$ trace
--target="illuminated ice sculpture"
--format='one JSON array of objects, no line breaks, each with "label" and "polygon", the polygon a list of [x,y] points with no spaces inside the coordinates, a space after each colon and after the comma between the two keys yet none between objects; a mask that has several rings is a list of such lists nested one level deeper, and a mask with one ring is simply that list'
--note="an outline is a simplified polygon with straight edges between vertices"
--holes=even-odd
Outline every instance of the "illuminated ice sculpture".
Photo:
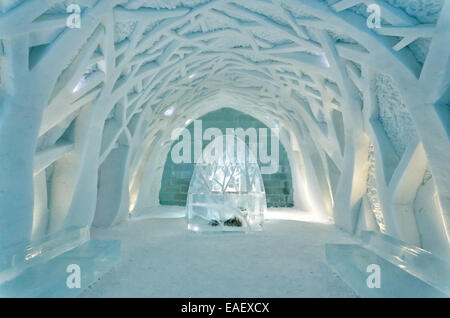
[{"label": "illuminated ice sculpture", "polygon": [[188,229],[196,232],[225,231],[238,231],[245,232],[262,230],[266,205],[265,191],[258,164],[254,155],[243,141],[234,135],[218,136],[209,144],[205,148],[202,155],[202,159],[197,161],[189,188],[187,202],[187,215]]}]

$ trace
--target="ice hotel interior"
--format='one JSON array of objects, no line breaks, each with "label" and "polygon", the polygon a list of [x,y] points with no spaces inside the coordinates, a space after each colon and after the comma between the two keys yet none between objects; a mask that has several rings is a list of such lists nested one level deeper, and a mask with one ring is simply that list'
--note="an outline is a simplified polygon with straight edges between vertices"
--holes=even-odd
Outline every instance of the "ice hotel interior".
[{"label": "ice hotel interior", "polygon": [[0,0],[0,297],[287,297],[376,297],[450,297],[450,0]]}]

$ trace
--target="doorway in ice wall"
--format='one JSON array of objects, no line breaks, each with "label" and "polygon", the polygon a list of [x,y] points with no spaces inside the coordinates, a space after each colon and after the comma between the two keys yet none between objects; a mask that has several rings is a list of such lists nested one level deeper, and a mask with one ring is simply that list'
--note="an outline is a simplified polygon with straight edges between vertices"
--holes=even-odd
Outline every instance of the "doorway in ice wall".
[{"label": "doorway in ice wall", "polygon": [[[174,163],[171,156],[172,150],[178,140],[175,140],[168,154],[164,168],[162,182],[159,197],[160,205],[166,205],[185,206],[190,182],[195,167],[194,158],[194,122],[191,122],[186,128],[192,137],[191,148],[191,163]],[[282,144],[278,142],[279,146],[278,152],[279,154],[278,171],[272,174],[262,174],[264,186],[266,193],[267,207],[294,207],[293,196],[292,177],[287,154]],[[259,128],[267,128],[268,141],[271,137],[270,128],[256,118],[230,108],[223,108],[218,110],[211,112],[197,119],[201,120],[203,133],[207,128],[219,128],[224,136],[227,128],[241,128],[245,130],[252,127],[259,131]],[[203,140],[202,147],[205,148],[210,141]],[[260,167],[265,166],[260,160],[260,156],[258,156],[258,163]],[[268,153],[271,153],[270,142],[267,142]],[[249,138],[244,141],[249,145]]]}]

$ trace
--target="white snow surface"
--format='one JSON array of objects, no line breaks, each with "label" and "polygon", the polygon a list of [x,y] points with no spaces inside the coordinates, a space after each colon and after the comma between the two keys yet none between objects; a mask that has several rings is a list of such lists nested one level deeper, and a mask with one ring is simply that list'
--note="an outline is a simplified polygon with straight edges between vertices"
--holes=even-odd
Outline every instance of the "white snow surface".
[{"label": "white snow surface", "polygon": [[265,222],[264,231],[250,234],[202,234],[188,233],[184,218],[172,219],[152,219],[148,218],[121,224],[111,229],[93,229],[92,237],[96,239],[118,239],[122,241],[120,262],[114,269],[84,291],[80,297],[354,297],[358,296],[327,266],[325,258],[325,243],[354,243],[350,236],[329,224],[325,224],[280,220],[270,220]]}]

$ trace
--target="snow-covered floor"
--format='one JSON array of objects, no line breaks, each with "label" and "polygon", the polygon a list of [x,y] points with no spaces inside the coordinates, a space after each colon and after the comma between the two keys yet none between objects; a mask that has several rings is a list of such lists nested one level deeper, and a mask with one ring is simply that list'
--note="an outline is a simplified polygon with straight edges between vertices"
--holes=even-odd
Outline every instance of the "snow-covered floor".
[{"label": "snow-covered floor", "polygon": [[184,218],[173,219],[143,219],[131,221],[109,229],[92,229],[92,239],[118,239],[122,241],[121,260],[114,270],[106,274],[96,283],[84,291],[80,297],[356,297],[356,295],[326,264],[324,248],[325,243],[353,243],[351,237],[330,224],[310,223],[297,221],[279,220],[266,220],[264,231],[250,234],[222,234],[206,235],[187,232]]}]

